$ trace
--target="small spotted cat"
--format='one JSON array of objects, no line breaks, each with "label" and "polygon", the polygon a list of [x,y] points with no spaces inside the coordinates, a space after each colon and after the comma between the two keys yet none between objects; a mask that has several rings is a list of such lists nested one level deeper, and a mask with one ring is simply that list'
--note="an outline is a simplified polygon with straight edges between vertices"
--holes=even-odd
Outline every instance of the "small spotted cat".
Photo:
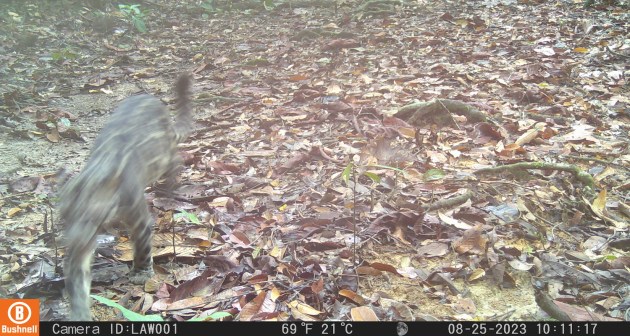
[{"label": "small spotted cat", "polygon": [[125,222],[128,226],[134,246],[134,256],[132,269],[129,278],[132,283],[143,284],[153,273],[151,246],[153,220],[144,197],[144,189],[150,184],[164,178],[168,189],[174,188],[181,161],[177,151],[177,144],[187,137],[192,126],[192,110],[189,94],[191,83],[190,75],[181,75],[175,86],[178,98],[176,119],[173,124],[167,108],[159,99],[149,95],[141,95],[128,98],[121,103],[96,139],[89,158],[83,170],[63,187],[60,196],[60,214],[66,225],[66,234],[68,241],[64,266],[65,282],[70,301],[70,320],[86,321],[92,319],[90,310],[91,264],[96,244],[96,236],[115,222]]}]

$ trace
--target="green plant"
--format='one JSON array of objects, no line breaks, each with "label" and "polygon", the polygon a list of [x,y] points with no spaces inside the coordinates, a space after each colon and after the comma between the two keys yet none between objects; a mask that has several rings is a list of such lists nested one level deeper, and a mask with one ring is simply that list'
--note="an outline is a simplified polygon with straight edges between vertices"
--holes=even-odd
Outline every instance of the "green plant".
[{"label": "green plant", "polygon": [[274,8],[275,6],[274,0],[261,0],[261,1],[263,5],[266,10],[270,10]]},{"label": "green plant", "polygon": [[51,52],[51,56],[53,61],[58,61],[73,60],[78,58],[79,56],[80,55],[74,52],[69,48],[65,48],[63,49]]},{"label": "green plant", "polygon": [[188,223],[198,224],[202,223],[200,221],[194,213],[191,213],[184,210],[180,210],[180,212],[175,214],[174,214],[173,218],[176,220],[180,218],[186,218]]},{"label": "green plant", "polygon": [[[371,167],[389,169],[394,171],[397,173],[404,173],[404,171],[398,168],[375,164],[368,164],[358,165],[351,161],[350,161],[341,174],[341,178],[347,186],[352,188],[353,218],[353,235],[354,239],[352,264],[354,264],[357,253],[357,226],[358,216],[356,203],[357,201],[357,187],[359,178],[358,177],[362,175],[367,177],[374,183],[370,191],[375,191],[374,185],[381,183],[381,177],[377,174],[367,170]],[[351,177],[353,183],[350,184]],[[357,286],[358,284],[358,278],[357,280]]]},{"label": "green plant", "polygon": [[[143,315],[132,311],[127,309],[119,304],[113,301],[98,295],[91,295],[91,297],[101,303],[113,308],[119,309],[125,318],[130,321],[137,322],[149,322],[164,321],[164,319],[158,314]],[[197,321],[204,321],[208,319],[212,319],[214,320],[226,317],[230,317],[231,314],[224,312],[216,312],[205,318],[193,318],[188,321],[192,322]]]},{"label": "green plant", "polygon": [[120,310],[124,317],[130,321],[138,321],[145,322],[154,321],[152,322],[159,321],[163,321],[163,318],[159,314],[145,315],[140,314],[129,310],[117,303],[113,301],[103,297],[96,295],[91,295],[91,297],[101,303],[106,305]]},{"label": "green plant", "polygon": [[342,179],[346,185],[349,185],[349,181],[353,171],[357,170],[359,174],[367,177],[375,183],[380,183],[381,179],[380,176],[372,172],[368,171],[368,168],[372,167],[376,168],[380,168],[392,170],[399,173],[404,173],[404,171],[398,168],[387,166],[375,164],[367,166],[357,166],[351,161],[345,168],[341,175]]},{"label": "green plant", "polygon": [[3,12],[3,21],[5,21],[9,23],[23,23],[23,17],[17,13],[11,11],[7,11],[5,16]]},{"label": "green plant", "polygon": [[140,5],[136,4],[130,5],[119,4],[118,7],[121,12],[131,23],[140,33],[145,33],[148,31],[144,20],[145,15],[140,9]]},{"label": "green plant", "polygon": [[[239,9],[246,13],[250,12],[252,8],[251,6],[253,2],[252,3],[234,4],[231,0],[220,2],[216,0],[205,0],[198,6],[203,9],[205,13],[201,16],[206,16],[209,14],[213,14],[225,11],[230,11],[234,9]],[[263,6],[265,10],[273,10],[277,5],[274,0],[256,0]]]},{"label": "green plant", "polygon": [[205,0],[204,2],[200,4],[200,7],[204,9],[206,13],[206,14],[210,14],[218,12],[218,11],[215,5],[215,1],[213,0]]}]

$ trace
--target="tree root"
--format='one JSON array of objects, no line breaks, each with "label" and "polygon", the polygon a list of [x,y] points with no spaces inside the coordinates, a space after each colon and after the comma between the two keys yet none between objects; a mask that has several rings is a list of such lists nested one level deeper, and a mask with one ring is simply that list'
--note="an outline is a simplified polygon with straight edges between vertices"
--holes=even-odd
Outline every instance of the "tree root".
[{"label": "tree root", "polygon": [[571,172],[576,178],[579,181],[589,188],[593,188],[595,183],[593,177],[588,173],[583,171],[578,167],[574,165],[559,163],[526,162],[522,162],[513,164],[495,167],[483,168],[476,171],[475,174],[499,173],[505,171],[509,171],[514,172],[514,171],[530,169],[545,170],[555,170]]},{"label": "tree root", "polygon": [[421,126],[427,125],[429,119],[440,125],[448,125],[453,123],[452,114],[464,116],[471,122],[486,122],[488,119],[485,114],[473,106],[456,100],[444,99],[435,99],[428,102],[419,102],[401,107],[394,116],[405,120],[412,125]]},{"label": "tree root", "polygon": [[448,208],[459,205],[464,203],[471,198],[472,198],[473,194],[469,189],[464,194],[447,199],[445,199],[428,204],[422,205],[421,208],[425,211],[432,211],[444,208]]},{"label": "tree root", "polygon": [[552,298],[546,293],[541,290],[536,289],[535,294],[535,300],[539,307],[553,318],[559,321],[571,321],[571,318],[554,303]]}]

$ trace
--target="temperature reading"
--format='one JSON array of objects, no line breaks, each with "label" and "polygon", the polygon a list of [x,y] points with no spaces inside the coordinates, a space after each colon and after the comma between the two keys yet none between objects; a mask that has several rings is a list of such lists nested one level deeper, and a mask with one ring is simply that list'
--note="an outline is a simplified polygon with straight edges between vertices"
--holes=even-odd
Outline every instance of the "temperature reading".
[{"label": "temperature reading", "polygon": [[[334,335],[335,333],[335,324],[324,324],[323,323],[321,333],[322,331],[322,335]],[[329,331],[330,328],[330,333]]]},{"label": "temperature reading", "polygon": [[306,322],[301,322],[300,324],[294,323],[285,323],[282,327],[282,335],[304,335],[308,336],[313,335],[334,336],[339,335],[353,335],[353,324],[346,322],[324,322],[320,323]]},{"label": "temperature reading", "polygon": [[282,335],[293,335],[297,334],[297,325],[294,323],[283,323],[281,329]]},{"label": "temperature reading", "polygon": [[320,334],[323,335],[337,335],[337,332],[342,333],[340,334],[351,335],[352,333],[352,324],[350,323],[341,322],[339,323],[323,323],[321,326]]}]

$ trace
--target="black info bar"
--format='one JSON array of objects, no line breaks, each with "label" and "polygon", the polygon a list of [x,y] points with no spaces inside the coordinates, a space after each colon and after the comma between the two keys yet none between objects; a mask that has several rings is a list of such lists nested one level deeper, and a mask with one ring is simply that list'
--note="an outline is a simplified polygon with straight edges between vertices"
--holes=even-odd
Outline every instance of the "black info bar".
[{"label": "black info bar", "polygon": [[344,321],[324,322],[289,321],[291,322],[40,322],[40,336],[67,335],[109,335],[113,336],[142,335],[179,335],[184,336],[207,335],[268,335],[277,336],[344,335],[361,336],[365,335],[392,336],[418,335],[427,336],[524,335],[558,336],[625,335],[630,329],[630,322],[551,322],[547,321],[535,322],[399,322],[348,322]]}]

